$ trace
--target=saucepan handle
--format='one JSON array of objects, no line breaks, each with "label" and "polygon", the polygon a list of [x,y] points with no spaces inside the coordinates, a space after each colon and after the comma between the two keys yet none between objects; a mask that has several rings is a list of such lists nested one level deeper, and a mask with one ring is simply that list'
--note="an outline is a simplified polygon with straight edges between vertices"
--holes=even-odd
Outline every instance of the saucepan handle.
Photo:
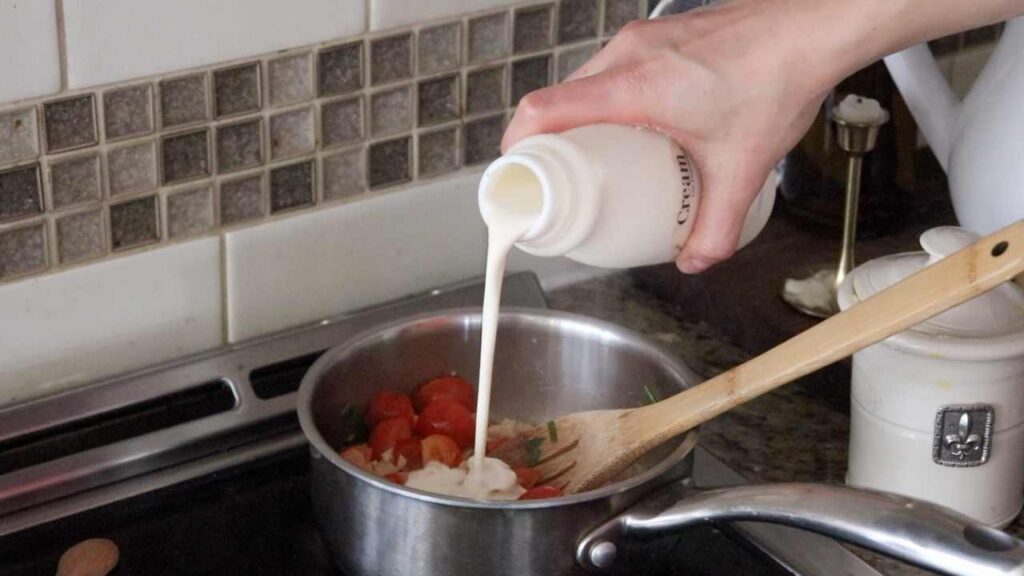
[{"label": "saucepan handle", "polygon": [[585,568],[596,571],[609,568],[614,564],[617,550],[629,536],[653,536],[699,524],[723,522],[748,521],[776,523],[807,530],[845,541],[941,574],[971,576],[1024,575],[1024,542],[1002,531],[981,525],[954,511],[934,504],[890,494],[831,485],[793,483],[744,486],[704,491],[696,490],[662,511],[647,513],[641,506],[620,515],[588,534],[577,546],[577,560]]}]

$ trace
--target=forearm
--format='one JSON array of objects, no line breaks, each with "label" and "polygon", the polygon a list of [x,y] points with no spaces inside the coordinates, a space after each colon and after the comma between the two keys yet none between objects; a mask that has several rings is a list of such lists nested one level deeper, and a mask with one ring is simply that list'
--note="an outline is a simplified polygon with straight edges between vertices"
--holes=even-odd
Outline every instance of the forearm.
[{"label": "forearm", "polygon": [[825,90],[857,70],[889,54],[931,39],[998,22],[1024,14],[1024,0],[759,0],[774,6],[780,17],[779,25],[787,31],[779,36],[782,42],[792,42],[791,63],[803,70],[817,71],[820,75],[814,79]]}]

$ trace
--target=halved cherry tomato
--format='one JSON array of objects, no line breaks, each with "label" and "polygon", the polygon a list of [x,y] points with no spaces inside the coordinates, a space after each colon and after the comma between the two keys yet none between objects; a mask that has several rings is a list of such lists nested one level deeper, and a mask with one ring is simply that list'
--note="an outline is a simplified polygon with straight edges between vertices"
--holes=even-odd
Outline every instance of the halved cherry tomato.
[{"label": "halved cherry tomato", "polygon": [[372,449],[374,458],[380,458],[383,453],[395,446],[398,441],[404,439],[412,437],[412,426],[406,418],[401,417],[380,421],[373,429],[370,436],[369,445]]},{"label": "halved cherry tomato", "polygon": [[451,376],[434,379],[421,386],[416,393],[416,406],[421,410],[438,400],[445,399],[455,401],[471,411],[475,410],[476,403],[473,389],[471,383],[460,377]]},{"label": "halved cherry tomato", "polygon": [[416,470],[422,467],[423,463],[421,439],[415,438],[406,438],[397,441],[394,447],[394,453],[395,463],[397,464],[399,456],[404,457],[406,463],[404,467],[407,470]]},{"label": "halved cherry tomato", "polygon": [[435,434],[442,434],[451,438],[457,443],[460,448],[468,448],[473,445],[475,434],[475,416],[461,404],[452,400],[444,399],[439,399],[428,405],[421,413],[417,420],[415,430],[419,436],[425,437]]},{"label": "halved cherry tomato", "polygon": [[529,489],[525,493],[520,496],[520,500],[542,499],[556,497],[563,495],[561,489],[554,486],[546,485],[540,485]]},{"label": "halved cherry tomato", "polygon": [[438,461],[450,467],[457,467],[461,461],[462,453],[453,439],[441,434],[432,434],[422,440],[422,448],[423,462]]},{"label": "halved cherry tomato", "polygon": [[378,392],[373,395],[368,408],[365,419],[368,425],[373,426],[385,420],[402,417],[407,419],[412,426],[415,422],[415,414],[410,397],[406,394],[389,392]]},{"label": "halved cherry tomato", "polygon": [[533,488],[541,480],[541,474],[536,468],[522,467],[513,469],[517,476],[517,482],[522,488],[529,489]]},{"label": "halved cherry tomato", "polygon": [[342,451],[340,455],[343,459],[364,470],[369,470],[370,466],[370,461],[373,455],[372,449],[365,444],[360,444],[351,446]]},{"label": "halved cherry tomato", "polygon": [[404,485],[408,479],[408,473],[404,472],[394,472],[396,473],[386,474],[385,478],[397,484]]}]

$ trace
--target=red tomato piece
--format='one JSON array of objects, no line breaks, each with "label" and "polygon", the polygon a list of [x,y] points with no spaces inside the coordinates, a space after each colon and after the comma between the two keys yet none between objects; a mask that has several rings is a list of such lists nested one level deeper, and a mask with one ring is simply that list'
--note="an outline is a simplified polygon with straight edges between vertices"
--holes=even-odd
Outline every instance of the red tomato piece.
[{"label": "red tomato piece", "polygon": [[435,401],[443,399],[455,401],[471,411],[475,411],[476,403],[473,387],[468,381],[460,377],[451,376],[434,379],[421,386],[416,393],[416,400],[417,406],[421,411]]},{"label": "red tomato piece", "polygon": [[422,467],[423,463],[422,450],[422,443],[420,439],[416,438],[406,438],[397,441],[394,448],[395,462],[397,464],[399,456],[404,457],[406,462],[404,468],[407,470],[416,470]]},{"label": "red tomato piece", "polygon": [[450,467],[457,467],[461,461],[462,453],[454,440],[442,434],[433,434],[423,439],[422,444],[422,453],[424,463],[432,461],[438,461]]},{"label": "red tomato piece", "polygon": [[398,441],[404,439],[412,437],[412,426],[406,418],[398,417],[379,422],[373,429],[370,436],[369,445],[372,449],[374,458],[379,459],[383,453],[395,446]]},{"label": "red tomato piece", "polygon": [[365,470],[369,470],[373,453],[371,448],[365,444],[359,444],[347,448],[340,452],[340,456],[347,461],[360,468]]},{"label": "red tomato piece", "polygon": [[460,404],[452,400],[444,399],[439,399],[428,405],[421,413],[417,420],[415,429],[417,434],[423,438],[435,434],[442,434],[451,438],[457,443],[460,448],[468,448],[473,445],[475,434],[475,419],[474,414]]},{"label": "red tomato piece", "polygon": [[513,469],[517,476],[517,481],[520,486],[526,489],[530,489],[537,485],[541,478],[541,474],[536,468],[522,467]]},{"label": "red tomato piece", "polygon": [[410,397],[406,394],[390,392],[378,392],[373,395],[366,413],[365,419],[368,425],[372,427],[382,421],[397,418],[406,418],[412,426],[415,422],[415,414]]},{"label": "red tomato piece", "polygon": [[486,444],[485,455],[489,455],[504,445],[512,439],[509,438],[497,438],[493,439],[489,439]]},{"label": "red tomato piece", "polygon": [[404,472],[394,472],[396,473],[386,474],[385,478],[397,484],[404,485],[408,479],[408,473]]},{"label": "red tomato piece", "polygon": [[528,489],[525,493],[520,496],[519,500],[543,499],[557,497],[562,495],[561,489],[554,486],[546,485],[541,485]]}]

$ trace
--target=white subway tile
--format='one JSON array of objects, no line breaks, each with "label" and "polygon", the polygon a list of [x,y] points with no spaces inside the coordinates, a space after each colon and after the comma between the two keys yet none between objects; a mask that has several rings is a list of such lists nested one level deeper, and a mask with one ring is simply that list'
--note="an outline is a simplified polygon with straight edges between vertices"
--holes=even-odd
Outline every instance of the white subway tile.
[{"label": "white subway tile", "polygon": [[208,238],[99,263],[53,275],[0,286],[0,406],[43,395],[118,373],[136,369],[221,345],[223,341],[221,239]]},{"label": "white subway tile", "polygon": [[50,94],[59,91],[61,82],[57,33],[56,4],[54,0],[0,0],[0,103]]},{"label": "white subway tile", "polygon": [[363,33],[366,26],[366,0],[218,0],[214,2],[203,0],[63,0],[70,87],[82,87],[243,57]]},{"label": "white subway tile", "polygon": [[477,208],[476,192],[480,171],[474,172],[326,210],[318,211],[226,234],[228,334],[233,342],[372,305],[482,274],[485,255],[485,230]]},{"label": "white subway tile", "polygon": [[474,12],[516,4],[521,0],[370,0],[370,29],[374,31],[387,29],[412,24],[417,24],[445,18],[460,16],[468,12]]}]

